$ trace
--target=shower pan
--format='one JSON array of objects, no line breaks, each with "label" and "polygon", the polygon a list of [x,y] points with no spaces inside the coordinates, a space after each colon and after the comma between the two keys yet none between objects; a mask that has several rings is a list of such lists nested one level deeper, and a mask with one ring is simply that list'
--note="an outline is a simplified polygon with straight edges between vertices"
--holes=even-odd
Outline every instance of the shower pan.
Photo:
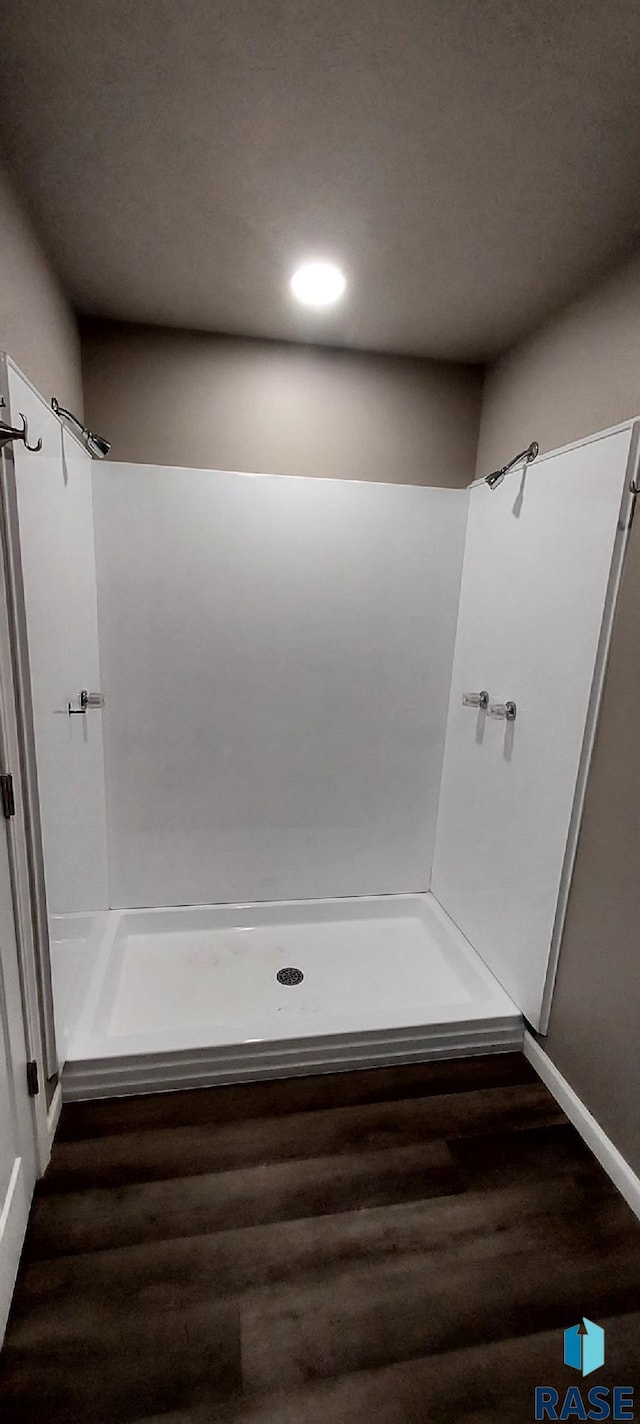
[{"label": "shower pan", "polygon": [[525,1022],[545,1032],[637,472],[637,425],[632,421],[562,450],[534,455],[534,446],[470,490],[92,462],[90,452],[7,359],[2,367],[8,418],[28,421],[29,439],[4,452],[4,518],[13,571],[14,636],[23,691],[25,762],[32,799],[32,873],[39,927],[47,1073],[61,1071],[64,1096],[76,1099],[509,1050],[520,1046]]},{"label": "shower pan", "polygon": [[[112,1095],[457,1056],[518,1048],[522,1041],[522,1016],[431,894],[292,903],[107,912],[89,924],[79,915],[95,970],[67,1050],[64,1093],[68,1099]],[[62,922],[58,931],[68,947],[74,917]]]}]

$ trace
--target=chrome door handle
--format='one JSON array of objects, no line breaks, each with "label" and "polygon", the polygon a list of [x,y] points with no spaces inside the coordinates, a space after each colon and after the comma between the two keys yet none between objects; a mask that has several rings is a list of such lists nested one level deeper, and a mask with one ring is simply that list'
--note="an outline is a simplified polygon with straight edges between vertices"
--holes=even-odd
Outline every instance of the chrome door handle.
[{"label": "chrome door handle", "polygon": [[477,693],[462,693],[462,702],[464,706],[475,707],[486,711],[489,706],[489,696],[488,691],[484,690]]}]

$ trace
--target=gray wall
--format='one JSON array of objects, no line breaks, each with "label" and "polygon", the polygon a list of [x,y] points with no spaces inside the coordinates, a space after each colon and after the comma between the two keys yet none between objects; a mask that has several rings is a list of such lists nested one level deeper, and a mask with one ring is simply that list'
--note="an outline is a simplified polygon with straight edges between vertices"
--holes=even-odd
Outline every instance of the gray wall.
[{"label": "gray wall", "polygon": [[[638,708],[640,704],[640,518],[635,519],[627,558],[581,832],[549,1031],[544,1048],[635,1170],[640,1173],[640,1031],[640,741],[638,737]],[[501,360],[488,375],[479,444],[478,474],[488,470],[535,437],[544,449],[557,446],[640,413],[640,259],[636,259]]]},{"label": "gray wall", "polygon": [[82,414],[82,394],[79,338],[75,319],[28,220],[20,207],[6,170],[0,166],[0,350],[5,350],[46,398],[55,395],[74,410]]},{"label": "gray wall", "polygon": [[88,424],[111,440],[116,460],[261,472],[459,486],[468,483],[474,468],[483,378],[480,368],[143,327],[93,323],[83,326],[82,337],[85,407]]}]

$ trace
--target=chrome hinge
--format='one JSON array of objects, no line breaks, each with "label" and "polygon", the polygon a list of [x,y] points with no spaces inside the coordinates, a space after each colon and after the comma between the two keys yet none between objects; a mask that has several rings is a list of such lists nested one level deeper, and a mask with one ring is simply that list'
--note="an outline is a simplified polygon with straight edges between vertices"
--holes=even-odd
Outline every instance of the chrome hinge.
[{"label": "chrome hinge", "polygon": [[0,775],[0,795],[2,803],[2,810],[5,819],[9,819],[15,816],[15,802],[13,778],[10,773]]},{"label": "chrome hinge", "polygon": [[32,1097],[38,1096],[40,1090],[39,1085],[39,1074],[37,1060],[31,1060],[26,1064],[27,1074],[27,1083],[29,1095]]}]

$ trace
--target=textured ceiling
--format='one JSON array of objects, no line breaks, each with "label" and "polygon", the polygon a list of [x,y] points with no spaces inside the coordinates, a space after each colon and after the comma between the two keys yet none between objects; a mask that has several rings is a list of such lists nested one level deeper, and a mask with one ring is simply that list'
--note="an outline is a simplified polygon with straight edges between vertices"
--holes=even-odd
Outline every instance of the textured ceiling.
[{"label": "textured ceiling", "polygon": [[[490,358],[610,264],[640,236],[640,3],[636,0],[4,0],[1,44],[0,127],[10,164],[74,304],[86,314],[137,321],[464,359]],[[309,255],[336,257],[350,277],[347,299],[332,315],[302,315],[288,298],[287,277],[299,258]]]}]

